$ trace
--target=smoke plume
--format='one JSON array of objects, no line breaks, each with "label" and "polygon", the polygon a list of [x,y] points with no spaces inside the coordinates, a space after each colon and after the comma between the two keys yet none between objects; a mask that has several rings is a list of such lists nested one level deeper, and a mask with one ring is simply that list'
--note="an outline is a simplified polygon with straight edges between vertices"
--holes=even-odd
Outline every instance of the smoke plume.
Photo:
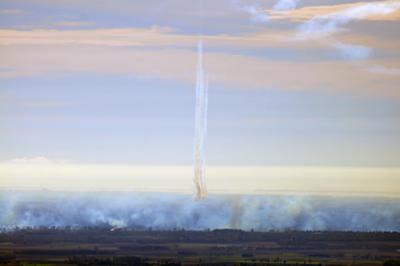
[{"label": "smoke plume", "polygon": [[202,56],[203,52],[202,41],[199,41],[198,46],[198,64],[197,69],[196,92],[195,117],[195,125],[194,148],[194,177],[195,199],[201,199],[207,197],[207,191],[205,181],[205,140],[207,132],[207,119],[208,97],[208,82],[206,79],[203,67],[203,60]]}]

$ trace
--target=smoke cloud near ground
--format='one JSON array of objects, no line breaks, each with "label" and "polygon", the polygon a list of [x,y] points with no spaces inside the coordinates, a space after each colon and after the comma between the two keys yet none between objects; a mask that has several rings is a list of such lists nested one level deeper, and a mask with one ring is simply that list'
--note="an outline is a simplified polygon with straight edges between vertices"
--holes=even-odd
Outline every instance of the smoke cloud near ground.
[{"label": "smoke cloud near ground", "polygon": [[400,231],[400,208],[399,199],[348,197],[261,195],[212,195],[201,201],[193,201],[190,195],[183,194],[124,192],[59,192],[41,191],[36,192],[18,191],[3,191],[0,195],[0,229],[5,230],[28,227],[75,227],[96,226],[125,227],[141,229],[163,229],[168,230],[175,229],[197,230],[227,228],[249,230],[336,230],[369,231]]}]

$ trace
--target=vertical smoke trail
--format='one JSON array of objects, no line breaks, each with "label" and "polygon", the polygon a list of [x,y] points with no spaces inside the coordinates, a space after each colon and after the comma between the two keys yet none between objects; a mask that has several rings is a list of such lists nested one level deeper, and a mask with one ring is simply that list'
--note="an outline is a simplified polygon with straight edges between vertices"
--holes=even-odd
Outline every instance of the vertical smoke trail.
[{"label": "vertical smoke trail", "polygon": [[206,79],[203,67],[203,60],[202,55],[203,51],[201,39],[198,44],[198,64],[197,69],[196,92],[195,119],[194,153],[194,177],[195,199],[201,199],[207,197],[207,191],[205,181],[205,140],[207,129],[207,117],[208,95],[208,82]]}]

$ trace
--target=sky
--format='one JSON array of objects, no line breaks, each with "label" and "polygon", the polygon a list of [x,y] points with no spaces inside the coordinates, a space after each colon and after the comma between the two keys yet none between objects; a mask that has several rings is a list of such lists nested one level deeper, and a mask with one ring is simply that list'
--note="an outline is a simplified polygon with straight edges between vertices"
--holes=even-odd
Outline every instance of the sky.
[{"label": "sky", "polygon": [[[97,0],[1,0],[0,5],[0,187],[57,188],[119,188],[185,191],[190,186],[193,157],[194,114],[197,42],[202,38],[204,47],[204,66],[209,76],[208,131],[206,149],[209,190],[253,193],[266,190],[311,193],[368,193],[393,195],[400,192],[400,48],[400,0],[365,1],[343,0],[266,0],[262,1],[226,0],[165,1]],[[91,181],[101,175],[106,179],[102,182]],[[238,180],[225,187],[233,177]]]}]

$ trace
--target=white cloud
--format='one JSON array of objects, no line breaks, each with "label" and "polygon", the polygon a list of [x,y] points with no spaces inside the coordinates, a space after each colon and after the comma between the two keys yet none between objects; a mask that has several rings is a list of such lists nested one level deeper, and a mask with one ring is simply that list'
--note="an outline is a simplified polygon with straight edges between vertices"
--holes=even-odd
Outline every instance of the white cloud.
[{"label": "white cloud", "polygon": [[250,20],[255,23],[265,23],[269,21],[269,18],[267,12],[258,4],[248,3],[244,3],[240,0],[232,0],[231,2],[235,8],[236,9],[243,12],[247,13],[250,17]]},{"label": "white cloud", "polygon": [[251,19],[253,22],[262,23],[268,22],[268,16],[265,11],[258,6],[254,5],[249,5],[247,6],[243,6],[242,9],[248,13],[251,17]]},{"label": "white cloud", "polygon": [[[242,10],[249,14],[250,16],[251,21],[257,23],[265,23],[269,21],[269,16],[267,10],[262,9],[259,4],[245,5],[243,4],[238,1],[237,1],[233,3],[237,6]],[[287,11],[296,8],[297,4],[300,0],[279,0],[273,7],[274,12],[275,11]]]},{"label": "white cloud", "polygon": [[324,15],[319,15],[315,16],[301,25],[300,25],[297,37],[299,39],[313,39],[326,37],[334,34],[342,30],[342,27],[355,20],[361,20],[373,16],[387,15],[400,9],[400,1],[384,1],[380,2],[365,3],[358,5],[336,12]]},{"label": "white cloud", "polygon": [[372,53],[372,49],[368,47],[359,45],[348,44],[339,42],[336,42],[331,45],[340,51],[342,56],[346,59],[355,60],[360,60],[369,58]]},{"label": "white cloud", "polygon": [[24,14],[24,11],[19,9],[0,9],[0,14],[3,15],[20,15]]},{"label": "white cloud", "polygon": [[42,156],[38,156],[34,157],[21,157],[12,159],[7,161],[1,162],[0,163],[1,164],[21,165],[42,165],[61,164],[66,162],[64,161],[56,160],[52,160],[46,157]]},{"label": "white cloud", "polygon": [[39,157],[22,157],[13,159],[9,161],[10,163],[23,164],[46,164],[51,162],[48,158],[41,156],[37,156]]},{"label": "white cloud", "polygon": [[[388,15],[400,9],[400,1],[386,1],[356,4],[341,10],[323,15],[317,15],[300,25],[299,30],[296,35],[296,39],[301,40],[308,40],[325,38],[345,30],[343,27],[353,21],[367,19],[371,17]],[[372,49],[366,46],[349,44],[335,41],[330,43],[330,45],[339,50],[343,57],[350,60],[360,60],[369,58],[372,53]]]},{"label": "white cloud", "polygon": [[278,11],[284,11],[291,10],[296,8],[298,3],[301,0],[280,0],[273,6],[273,10]]},{"label": "white cloud", "polygon": [[66,27],[72,27],[76,28],[81,27],[86,27],[96,25],[92,22],[84,21],[61,21],[54,23],[55,26]]},{"label": "white cloud", "polygon": [[400,68],[390,68],[383,66],[375,66],[368,68],[368,71],[372,73],[376,73],[393,76],[400,76]]}]

